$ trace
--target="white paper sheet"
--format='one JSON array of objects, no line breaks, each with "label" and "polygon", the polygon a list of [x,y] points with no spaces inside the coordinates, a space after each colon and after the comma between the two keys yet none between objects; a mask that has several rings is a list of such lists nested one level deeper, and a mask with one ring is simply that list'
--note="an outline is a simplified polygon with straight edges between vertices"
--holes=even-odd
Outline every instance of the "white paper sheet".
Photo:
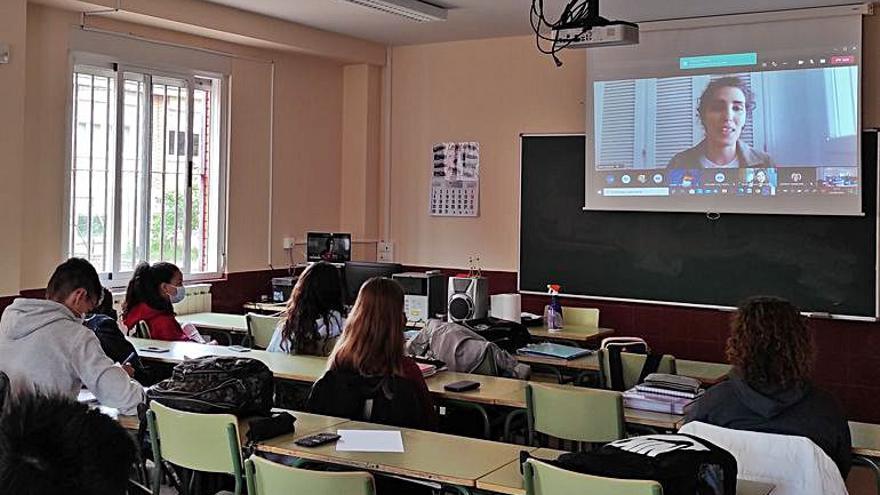
[{"label": "white paper sheet", "polygon": [[392,452],[403,453],[404,449],[401,432],[396,430],[338,430],[337,432],[341,437],[336,444],[336,451],[363,452]]}]

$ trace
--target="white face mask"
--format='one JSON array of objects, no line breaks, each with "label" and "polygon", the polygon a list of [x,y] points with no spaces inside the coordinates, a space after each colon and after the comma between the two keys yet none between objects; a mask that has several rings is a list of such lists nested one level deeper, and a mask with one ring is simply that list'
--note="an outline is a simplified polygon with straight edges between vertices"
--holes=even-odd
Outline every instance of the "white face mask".
[{"label": "white face mask", "polygon": [[175,294],[169,296],[171,304],[176,304],[181,302],[185,298],[186,292],[184,286],[180,286],[176,288]]}]

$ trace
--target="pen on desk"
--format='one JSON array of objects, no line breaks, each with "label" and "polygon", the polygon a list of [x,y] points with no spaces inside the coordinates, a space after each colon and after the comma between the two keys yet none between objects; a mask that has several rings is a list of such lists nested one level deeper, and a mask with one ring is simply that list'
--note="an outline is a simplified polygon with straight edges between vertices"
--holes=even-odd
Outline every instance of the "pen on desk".
[{"label": "pen on desk", "polygon": [[128,355],[128,357],[120,364],[123,366],[124,366],[130,363],[137,355],[136,351],[135,351]]}]

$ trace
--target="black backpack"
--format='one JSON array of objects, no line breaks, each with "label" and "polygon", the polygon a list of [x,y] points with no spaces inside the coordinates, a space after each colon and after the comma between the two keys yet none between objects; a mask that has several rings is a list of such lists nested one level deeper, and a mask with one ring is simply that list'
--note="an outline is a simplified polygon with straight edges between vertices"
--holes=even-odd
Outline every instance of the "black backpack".
[{"label": "black backpack", "polygon": [[527,345],[531,342],[531,337],[526,326],[520,323],[515,322],[492,317],[468,320],[461,322],[462,324],[488,341],[494,343],[504,350],[514,355],[517,350]]},{"label": "black backpack", "polygon": [[394,426],[422,429],[430,429],[430,419],[425,417],[418,392],[414,383],[402,377],[391,376],[383,377],[366,377],[352,371],[328,370],[313,386],[307,402],[306,410],[313,413],[333,416]]},{"label": "black backpack", "polygon": [[171,377],[156,384],[147,391],[147,397],[169,407],[185,411],[201,413],[225,413],[243,417],[254,415],[269,416],[273,402],[273,373],[263,362],[254,359],[230,356],[209,356],[185,361],[175,366]]},{"label": "black backpack", "polygon": [[683,434],[662,435],[649,435],[624,439],[609,443],[592,452],[562,454],[553,464],[564,469],[597,476],[625,479],[655,480],[662,484],[664,495],[736,495],[737,464],[733,454],[701,438]]}]

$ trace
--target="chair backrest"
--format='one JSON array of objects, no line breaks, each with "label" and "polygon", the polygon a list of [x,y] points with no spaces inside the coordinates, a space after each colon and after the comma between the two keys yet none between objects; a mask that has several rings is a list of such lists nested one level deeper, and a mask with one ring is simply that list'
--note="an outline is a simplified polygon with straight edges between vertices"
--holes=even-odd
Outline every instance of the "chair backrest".
[{"label": "chair backrest", "polygon": [[766,483],[775,485],[773,495],[847,495],[846,486],[838,468],[827,454],[807,437],[784,435],[741,430],[735,430],[699,422],[690,422],[681,427],[680,432],[700,437],[728,451],[735,457],[737,464],[737,478]]},{"label": "chair backrest", "polygon": [[[624,353],[620,353],[622,368],[623,385],[625,390],[630,389],[636,385],[648,355],[622,352]],[[600,378],[603,388],[610,389],[612,380],[609,359],[609,351],[601,348],[598,352],[598,356],[600,371]],[[676,374],[675,357],[667,354],[662,356],[656,373]]]},{"label": "chair backrest", "polygon": [[592,327],[598,327],[599,323],[599,309],[593,308],[567,307],[563,305],[562,309],[563,317],[563,321],[565,325],[576,325]]},{"label": "chair backrest", "polygon": [[149,326],[145,320],[141,320],[136,323],[135,328],[134,335],[136,338],[151,339],[151,334]]},{"label": "chair backrest", "polygon": [[253,313],[246,313],[246,320],[249,337],[252,345],[263,349],[267,348],[281,317],[275,316],[260,315]]},{"label": "chair backrest", "polygon": [[581,493],[593,495],[663,495],[662,487],[658,482],[649,480],[635,480],[608,478],[573,472],[542,462],[536,459],[528,459],[523,467],[527,495],[567,495],[577,493]]},{"label": "chair backrest", "polygon": [[202,414],[176,410],[152,400],[147,414],[154,454],[178,466],[198,471],[233,474],[240,480],[242,469],[237,417],[227,414]]},{"label": "chair backrest", "polygon": [[499,375],[497,363],[496,363],[494,354],[489,347],[496,344],[491,343],[485,348],[481,362],[469,373],[490,376],[497,376]]},{"label": "chair backrest", "polygon": [[245,462],[248,491],[248,495],[273,495],[287,493],[299,493],[313,495],[373,495],[375,491],[373,478],[368,472],[336,472],[300,469],[275,463],[256,456],[252,456]]},{"label": "chair backrest", "polygon": [[526,396],[530,443],[532,443],[536,432],[550,435],[559,439],[602,443],[617,440],[625,437],[624,411],[622,395],[618,392],[570,386],[531,383],[527,383]]}]

